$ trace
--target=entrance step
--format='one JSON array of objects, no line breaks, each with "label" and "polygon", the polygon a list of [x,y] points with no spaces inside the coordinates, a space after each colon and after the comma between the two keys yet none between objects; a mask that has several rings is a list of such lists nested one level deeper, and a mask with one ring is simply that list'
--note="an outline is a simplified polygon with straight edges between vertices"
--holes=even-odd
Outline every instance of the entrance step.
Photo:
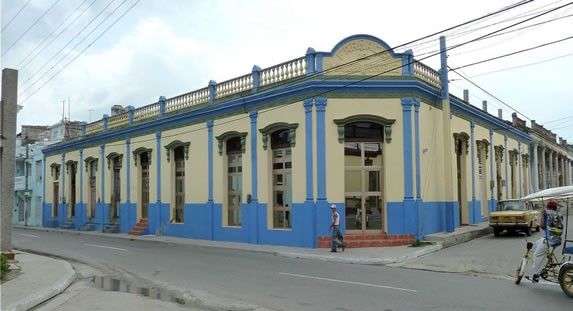
[{"label": "entrance step", "polygon": [[[348,235],[344,236],[345,248],[355,248],[378,247],[383,247],[404,246],[413,244],[415,240],[415,235],[398,235],[376,234],[372,234],[370,235]],[[319,236],[317,243],[317,248],[331,248],[331,236]]]},{"label": "entrance step", "polygon": [[66,229],[68,230],[72,229],[75,229],[75,226],[74,219],[67,219],[65,223],[59,226],[61,230],[62,229]]},{"label": "entrance step", "polygon": [[128,235],[135,235],[140,236],[147,232],[148,224],[148,220],[147,218],[143,218],[129,231]]},{"label": "entrance step", "polygon": [[94,223],[90,223],[88,222],[81,226],[80,225],[79,231],[95,231],[96,229],[96,225]]},{"label": "entrance step", "polygon": [[112,223],[110,224],[106,224],[104,227],[103,232],[108,233],[119,233],[120,231],[120,225],[118,224]]}]

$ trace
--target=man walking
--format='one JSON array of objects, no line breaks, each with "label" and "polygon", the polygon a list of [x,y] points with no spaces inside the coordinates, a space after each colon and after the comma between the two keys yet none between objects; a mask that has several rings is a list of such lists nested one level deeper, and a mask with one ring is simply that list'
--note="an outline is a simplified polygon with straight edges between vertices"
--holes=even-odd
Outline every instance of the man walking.
[{"label": "man walking", "polygon": [[338,213],[336,210],[336,205],[333,204],[329,207],[331,208],[333,220],[328,230],[332,229],[332,233],[331,238],[332,236],[332,241],[331,252],[337,252],[336,247],[341,246],[343,252],[345,249],[344,244],[343,242],[339,240],[338,236],[341,235],[340,232],[340,218]]}]

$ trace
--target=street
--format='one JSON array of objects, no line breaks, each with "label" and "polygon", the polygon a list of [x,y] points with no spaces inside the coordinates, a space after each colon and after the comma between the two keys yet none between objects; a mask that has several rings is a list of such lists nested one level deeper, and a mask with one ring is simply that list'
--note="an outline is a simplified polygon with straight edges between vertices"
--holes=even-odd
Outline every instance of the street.
[{"label": "street", "polygon": [[[158,287],[180,294],[188,300],[200,301],[200,308],[225,305],[227,310],[244,309],[237,306],[254,306],[277,310],[496,310],[502,307],[506,310],[533,310],[570,307],[571,300],[562,293],[558,285],[536,285],[525,283],[517,287],[511,278],[515,263],[524,251],[524,237],[504,235],[496,239],[492,235],[434,253],[401,265],[407,269],[397,267],[354,265],[288,258],[245,251],[112,238],[104,236],[63,234],[58,232],[34,231],[16,228],[13,233],[14,247],[21,250],[52,255],[88,265],[100,271],[104,275],[123,280],[140,287]],[[442,273],[423,270],[433,270],[462,273]],[[537,239],[541,233],[535,233],[530,239]]]}]

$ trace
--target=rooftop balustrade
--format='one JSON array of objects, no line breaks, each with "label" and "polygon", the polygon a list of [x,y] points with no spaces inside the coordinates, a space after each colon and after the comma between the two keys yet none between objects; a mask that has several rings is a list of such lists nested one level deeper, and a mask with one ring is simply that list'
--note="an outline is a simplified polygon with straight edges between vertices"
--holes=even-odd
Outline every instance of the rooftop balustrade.
[{"label": "rooftop balustrade", "polygon": [[[171,113],[184,110],[197,105],[212,102],[247,91],[256,92],[260,88],[284,82],[311,74],[314,69],[314,53],[261,70],[256,65],[253,69],[252,73],[219,83],[211,82],[208,87],[177,96],[135,109],[130,109],[128,112],[99,120],[85,125],[85,135],[92,135],[110,129],[144,121],[161,115],[165,113]],[[413,68],[415,77],[437,88],[441,88],[440,76],[439,72],[415,60]]]}]

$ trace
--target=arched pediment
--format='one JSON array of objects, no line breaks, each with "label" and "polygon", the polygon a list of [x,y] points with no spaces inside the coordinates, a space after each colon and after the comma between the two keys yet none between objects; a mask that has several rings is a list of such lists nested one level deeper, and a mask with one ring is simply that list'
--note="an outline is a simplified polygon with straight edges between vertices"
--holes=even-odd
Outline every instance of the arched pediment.
[{"label": "arched pediment", "polygon": [[268,136],[272,133],[281,130],[289,130],[289,142],[292,148],[294,147],[296,142],[296,130],[298,126],[298,123],[291,123],[291,124],[283,122],[279,122],[270,124],[264,128],[258,130],[262,135],[263,149],[267,151],[268,143]]},{"label": "arched pediment", "polygon": [[345,135],[345,127],[346,125],[358,122],[368,122],[380,125],[384,128],[384,135],[386,143],[390,143],[392,135],[392,126],[396,120],[394,119],[387,119],[376,115],[363,114],[359,115],[355,115],[347,117],[343,119],[337,119],[333,120],[338,127],[338,139],[339,143],[343,143]]},{"label": "arched pediment", "polygon": [[147,154],[150,166],[151,164],[151,156],[152,150],[151,148],[139,147],[133,151],[132,152],[134,159],[134,166],[137,166],[137,160],[139,155],[143,153],[147,153]]},{"label": "arched pediment", "polygon": [[119,158],[120,164],[122,161],[123,154],[119,154],[116,152],[112,152],[106,156],[107,160],[108,168],[109,170],[111,166],[111,162],[115,160],[115,158]]},{"label": "arched pediment", "polygon": [[170,156],[171,150],[172,150],[178,147],[182,147],[184,148],[185,160],[188,160],[188,154],[190,143],[191,142],[184,142],[177,140],[175,140],[165,146],[166,152],[167,162],[170,162]]},{"label": "arched pediment", "polygon": [[235,137],[240,137],[241,147],[241,152],[243,153],[245,152],[246,140],[247,132],[228,131],[216,137],[216,138],[218,142],[218,149],[219,155],[222,155],[223,151],[223,143],[229,139]]},{"label": "arched pediment", "polygon": [[[89,167],[92,162],[98,163],[97,162],[98,160],[98,159],[91,156],[90,156],[85,159],[84,158],[85,167],[85,171],[88,172]],[[96,172],[97,170],[97,164],[96,165]]]},{"label": "arched pediment", "polygon": [[[455,133],[453,134],[454,140],[455,142],[460,141],[465,143],[465,153],[468,154],[469,152],[469,143],[470,137],[467,133],[463,132],[459,133]],[[459,146],[456,142],[455,144],[456,152],[456,154],[460,154],[461,150],[458,150]]]}]

